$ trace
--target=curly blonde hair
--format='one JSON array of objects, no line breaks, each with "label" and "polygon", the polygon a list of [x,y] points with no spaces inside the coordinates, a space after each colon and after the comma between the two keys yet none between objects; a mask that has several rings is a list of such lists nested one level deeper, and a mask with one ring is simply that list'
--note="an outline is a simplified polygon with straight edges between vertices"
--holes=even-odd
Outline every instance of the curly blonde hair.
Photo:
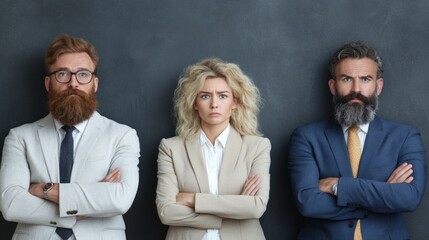
[{"label": "curly blonde hair", "polygon": [[181,76],[174,93],[174,106],[175,116],[177,121],[176,130],[177,135],[186,139],[198,133],[201,127],[199,114],[194,108],[197,95],[202,88],[206,79],[215,78],[219,77],[224,79],[232,90],[232,94],[237,101],[237,106],[232,113],[230,120],[231,126],[242,135],[255,135],[259,136],[263,135],[259,131],[257,117],[261,100],[259,91],[250,78],[246,76],[236,64],[224,62],[223,60],[216,58],[208,58],[188,67]]}]

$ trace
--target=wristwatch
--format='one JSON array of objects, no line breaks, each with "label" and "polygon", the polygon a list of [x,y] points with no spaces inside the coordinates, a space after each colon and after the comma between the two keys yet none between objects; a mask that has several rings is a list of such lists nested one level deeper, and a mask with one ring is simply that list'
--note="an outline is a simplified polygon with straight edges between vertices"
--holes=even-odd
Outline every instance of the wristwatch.
[{"label": "wristwatch", "polygon": [[47,201],[48,199],[48,192],[53,188],[54,184],[52,183],[46,183],[43,188],[44,197]]},{"label": "wristwatch", "polygon": [[335,196],[337,196],[338,183],[334,183],[332,186],[332,191]]}]

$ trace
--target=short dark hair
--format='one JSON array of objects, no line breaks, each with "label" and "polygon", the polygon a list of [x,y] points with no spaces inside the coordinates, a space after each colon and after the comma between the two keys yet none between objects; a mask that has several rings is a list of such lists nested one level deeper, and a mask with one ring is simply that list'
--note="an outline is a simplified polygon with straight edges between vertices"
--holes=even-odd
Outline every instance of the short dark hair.
[{"label": "short dark hair", "polygon": [[377,70],[377,78],[381,78],[382,72],[383,72],[382,67],[382,61],[376,50],[376,49],[370,47],[362,42],[359,41],[355,42],[348,43],[339,48],[331,58],[329,65],[330,74],[332,79],[335,79],[336,70],[336,66],[343,60],[347,58],[355,58],[359,59],[364,58],[369,58],[373,60],[377,65],[378,69]]}]

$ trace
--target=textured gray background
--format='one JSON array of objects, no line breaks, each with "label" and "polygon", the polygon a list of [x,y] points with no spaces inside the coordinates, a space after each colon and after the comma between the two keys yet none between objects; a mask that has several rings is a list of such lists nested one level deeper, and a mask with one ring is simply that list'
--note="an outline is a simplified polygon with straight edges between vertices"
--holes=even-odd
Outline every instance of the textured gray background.
[{"label": "textured gray background", "polygon": [[[44,74],[43,61],[44,52],[54,37],[63,32],[87,39],[95,45],[101,56],[98,72],[100,81],[98,94],[101,114],[131,126],[137,130],[141,142],[140,181],[139,191],[132,207],[125,216],[128,239],[163,239],[167,229],[159,221],[154,203],[156,183],[156,160],[160,139],[174,135],[174,120],[172,116],[172,95],[179,75],[183,68],[206,57],[214,56],[237,63],[255,81],[265,101],[260,115],[261,130],[272,141],[271,193],[268,208],[261,220],[267,239],[295,239],[301,219],[294,206],[290,190],[286,165],[289,136],[295,127],[332,116],[331,97],[327,86],[328,74],[327,66],[329,56],[340,46],[349,41],[362,40],[379,49],[385,64],[384,74],[385,84],[381,99],[380,116],[416,126],[421,130],[425,145],[429,146],[428,102],[429,50],[429,1],[423,0],[410,1],[382,0],[339,1],[335,0],[314,1],[310,0],[185,0],[181,1],[117,0],[49,0],[26,1],[22,0],[0,0],[0,147],[10,128],[36,120],[46,115],[46,95],[43,83]],[[427,193],[417,212],[405,214],[412,239],[427,239],[429,232],[426,218],[429,214],[429,201]],[[0,239],[11,239],[15,225],[0,218]]]}]

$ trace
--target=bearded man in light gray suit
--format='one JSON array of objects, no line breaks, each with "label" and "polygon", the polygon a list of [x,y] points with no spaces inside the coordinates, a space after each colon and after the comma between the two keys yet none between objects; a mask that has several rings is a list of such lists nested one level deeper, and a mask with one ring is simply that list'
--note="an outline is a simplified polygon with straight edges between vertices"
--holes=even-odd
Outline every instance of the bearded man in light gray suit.
[{"label": "bearded man in light gray suit", "polygon": [[[98,55],[93,45],[82,39],[62,35],[55,39],[48,49],[45,58],[46,70],[45,85],[48,95],[49,115],[38,121],[12,129],[5,140],[0,171],[0,205],[2,214],[6,220],[18,223],[12,239],[89,239],[125,239],[125,225],[122,216],[131,206],[137,190],[139,178],[138,173],[139,141],[135,130],[127,126],[115,122],[100,115],[96,110],[97,106],[96,93],[99,81],[96,72]],[[70,169],[68,174],[63,173],[63,141],[67,136],[64,126],[71,129],[72,141],[69,145]],[[63,182],[64,175],[68,175],[70,181]]]}]

